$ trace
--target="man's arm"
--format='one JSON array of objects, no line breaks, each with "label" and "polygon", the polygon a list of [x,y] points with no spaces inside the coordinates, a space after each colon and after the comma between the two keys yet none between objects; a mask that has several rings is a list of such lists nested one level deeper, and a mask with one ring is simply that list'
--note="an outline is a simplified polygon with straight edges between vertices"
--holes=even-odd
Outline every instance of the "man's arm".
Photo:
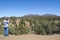
[{"label": "man's arm", "polygon": [[10,22],[9,18],[7,22],[9,23]]}]

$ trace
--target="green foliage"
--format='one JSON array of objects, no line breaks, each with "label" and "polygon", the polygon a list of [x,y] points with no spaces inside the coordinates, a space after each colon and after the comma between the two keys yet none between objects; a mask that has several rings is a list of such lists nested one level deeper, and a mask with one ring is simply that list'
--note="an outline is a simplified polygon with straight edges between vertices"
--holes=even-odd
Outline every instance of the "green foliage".
[{"label": "green foliage", "polygon": [[34,25],[36,26],[32,27],[32,29],[36,34],[40,34],[45,35],[46,33],[43,27],[39,25]]},{"label": "green foliage", "polygon": [[48,36],[48,34],[52,34],[52,27],[50,25],[46,25],[45,29],[47,34]]},{"label": "green foliage", "polygon": [[19,27],[18,28],[19,34],[25,34],[29,33],[29,28],[25,26],[25,24],[24,20],[21,20],[20,24],[19,22]]},{"label": "green foliage", "polygon": [[9,28],[9,34],[15,34],[15,28],[11,26]]},{"label": "green foliage", "polygon": [[57,25],[60,29],[60,23],[59,23]]},{"label": "green foliage", "polygon": [[22,25],[18,27],[19,33],[20,34],[28,34],[29,32],[29,28],[25,26],[22,24]]},{"label": "green foliage", "polygon": [[5,29],[1,26],[3,25],[0,25],[0,34],[3,34],[4,30]]},{"label": "green foliage", "polygon": [[[35,16],[31,17],[20,17],[20,18],[20,22],[18,26],[16,23],[17,22],[15,22],[17,18],[19,18],[19,17],[14,17],[10,17],[10,21],[12,19],[13,26],[14,25],[16,26],[14,27],[11,25],[9,28],[9,34],[13,34],[17,35],[22,34],[28,34],[30,32],[29,28],[30,30],[31,27],[31,32],[32,30],[33,31],[37,34],[44,34],[42,35],[47,34],[49,34],[47,35],[54,33],[52,32],[57,33],[59,31],[60,33],[59,29],[60,31],[60,17],[55,16],[57,17],[49,16],[50,17],[46,16],[48,17],[42,16]],[[30,26],[28,29],[28,27],[26,27],[25,21],[29,21],[30,23],[29,27]],[[3,27],[1,27],[3,25],[0,25],[0,30],[0,34],[3,34]],[[0,18],[0,22],[3,22],[2,20],[4,19],[2,18]],[[58,22],[57,23],[55,22],[57,19]],[[0,23],[2,24],[4,23]],[[34,23],[34,27],[33,25]]]},{"label": "green foliage", "polygon": [[17,17],[11,17],[11,18],[13,22],[11,23],[15,24],[16,18]]}]

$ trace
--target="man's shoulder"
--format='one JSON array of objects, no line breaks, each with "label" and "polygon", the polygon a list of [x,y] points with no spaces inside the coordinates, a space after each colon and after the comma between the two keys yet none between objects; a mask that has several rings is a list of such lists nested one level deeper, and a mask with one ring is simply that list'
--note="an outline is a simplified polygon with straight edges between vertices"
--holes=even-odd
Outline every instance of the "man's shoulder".
[{"label": "man's shoulder", "polygon": [[5,21],[7,20],[2,20]]},{"label": "man's shoulder", "polygon": [[8,22],[10,21],[4,20],[2,21],[4,22]]},{"label": "man's shoulder", "polygon": [[6,22],[6,20],[3,20],[3,22]]}]

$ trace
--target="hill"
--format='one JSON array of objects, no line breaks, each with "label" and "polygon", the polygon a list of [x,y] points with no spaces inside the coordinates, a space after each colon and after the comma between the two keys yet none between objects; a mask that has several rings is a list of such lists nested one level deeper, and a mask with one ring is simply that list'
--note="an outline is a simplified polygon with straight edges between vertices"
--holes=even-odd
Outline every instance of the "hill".
[{"label": "hill", "polygon": [[41,16],[49,16],[56,17],[58,15],[52,14],[45,14]]}]

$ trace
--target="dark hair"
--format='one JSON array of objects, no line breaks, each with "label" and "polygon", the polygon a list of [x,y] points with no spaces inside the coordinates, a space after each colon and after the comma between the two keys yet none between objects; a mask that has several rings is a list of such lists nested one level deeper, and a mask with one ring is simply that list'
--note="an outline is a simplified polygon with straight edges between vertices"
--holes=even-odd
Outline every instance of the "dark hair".
[{"label": "dark hair", "polygon": [[4,17],[4,20],[8,20],[8,18],[6,17]]},{"label": "dark hair", "polygon": [[8,20],[8,18],[5,19]]}]

